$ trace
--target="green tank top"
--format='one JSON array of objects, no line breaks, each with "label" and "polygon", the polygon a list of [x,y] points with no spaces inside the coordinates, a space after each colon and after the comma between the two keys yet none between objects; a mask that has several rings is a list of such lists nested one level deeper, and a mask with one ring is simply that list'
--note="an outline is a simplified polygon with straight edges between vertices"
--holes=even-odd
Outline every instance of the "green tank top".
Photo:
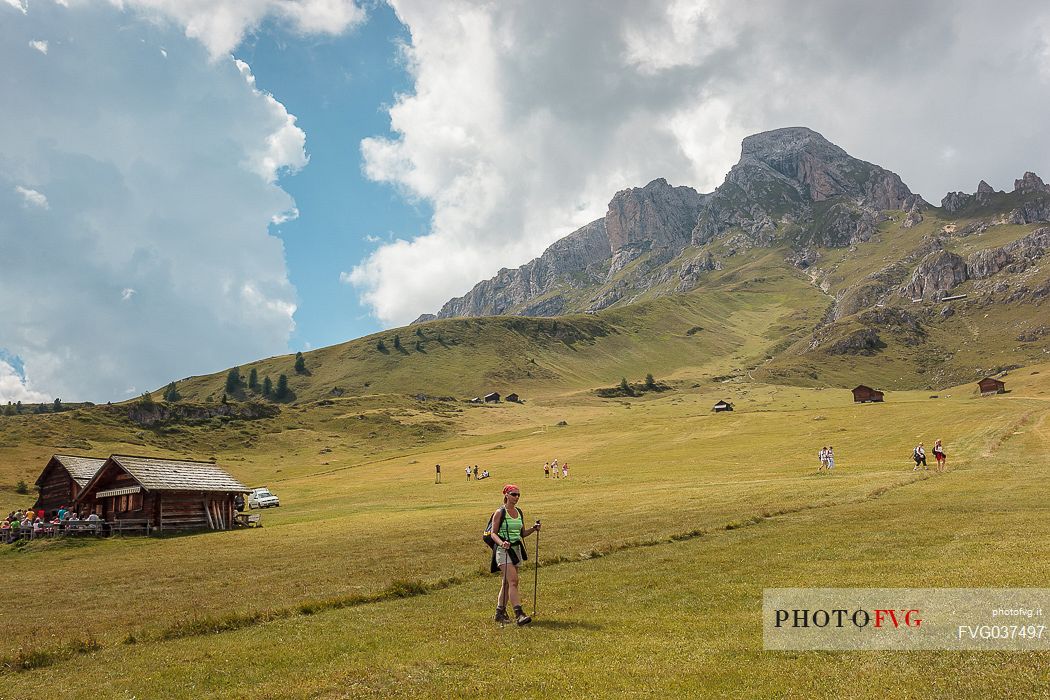
[{"label": "green tank top", "polygon": [[523,513],[518,509],[518,517],[513,519],[507,511],[505,514],[499,530],[502,537],[513,544],[521,542],[521,532],[523,528]]}]

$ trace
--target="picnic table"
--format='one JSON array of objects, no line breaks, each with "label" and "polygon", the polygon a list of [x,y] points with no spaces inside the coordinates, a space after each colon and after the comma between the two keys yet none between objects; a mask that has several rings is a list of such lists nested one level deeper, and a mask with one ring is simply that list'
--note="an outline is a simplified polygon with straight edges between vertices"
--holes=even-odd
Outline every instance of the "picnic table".
[{"label": "picnic table", "polygon": [[233,523],[235,527],[262,527],[260,514],[239,513],[235,513]]}]

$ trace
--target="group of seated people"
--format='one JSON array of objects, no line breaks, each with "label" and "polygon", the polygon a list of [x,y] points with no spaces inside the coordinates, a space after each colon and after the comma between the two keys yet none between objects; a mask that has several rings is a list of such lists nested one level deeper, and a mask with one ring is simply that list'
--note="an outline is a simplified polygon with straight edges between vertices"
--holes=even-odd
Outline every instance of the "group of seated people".
[{"label": "group of seated people", "polygon": [[13,511],[7,517],[0,521],[0,535],[4,535],[8,539],[14,538],[16,534],[34,536],[41,533],[51,533],[63,531],[99,529],[103,521],[97,514],[93,513],[81,518],[80,514],[64,506],[51,512],[49,517],[43,509],[35,511],[31,509]]}]

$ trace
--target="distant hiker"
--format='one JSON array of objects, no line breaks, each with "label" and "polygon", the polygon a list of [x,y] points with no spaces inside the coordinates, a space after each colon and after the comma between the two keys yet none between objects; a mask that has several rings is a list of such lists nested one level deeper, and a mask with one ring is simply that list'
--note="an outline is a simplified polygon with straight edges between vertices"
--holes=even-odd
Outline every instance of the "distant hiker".
[{"label": "distant hiker", "polygon": [[490,474],[488,470],[484,470],[481,477],[482,479],[489,478]]},{"label": "distant hiker", "polygon": [[551,464],[552,477],[556,479],[559,478],[560,468],[556,457]]},{"label": "distant hiker", "polygon": [[245,505],[245,500],[243,494],[237,493],[234,498],[234,504],[236,512],[243,512]]},{"label": "distant hiker", "polygon": [[946,460],[946,454],[943,448],[941,439],[937,439],[933,449],[933,453],[936,459],[938,471],[943,471]]},{"label": "distant hiker", "polygon": [[913,452],[913,458],[916,464],[912,471],[918,470],[921,464],[923,469],[928,469],[926,459],[925,450],[921,441],[915,448]]},{"label": "distant hiker", "polygon": [[468,482],[471,480],[471,469],[469,465],[465,468],[466,478]]},{"label": "distant hiker", "polygon": [[827,447],[823,446],[818,452],[818,456],[820,464],[818,467],[818,472],[827,468]]},{"label": "distant hiker", "polygon": [[441,471],[440,464],[435,464],[435,483],[437,484],[441,483]]},{"label": "distant hiker", "polygon": [[569,466],[567,462],[565,462],[562,466],[562,473],[563,477],[567,479],[569,476]]},{"label": "distant hiker", "polygon": [[506,609],[508,597],[513,608],[516,624],[525,625],[532,621],[522,608],[518,586],[518,568],[521,562],[527,559],[527,554],[522,542],[522,538],[540,529],[539,521],[528,527],[524,527],[524,514],[516,507],[520,497],[520,490],[516,484],[507,484],[503,490],[503,505],[493,513],[490,527],[492,539],[494,543],[491,567],[491,572],[501,571],[503,575],[501,586],[497,601],[495,621],[501,623],[511,621]]},{"label": "distant hiker", "polygon": [[473,470],[473,476],[475,480],[477,480],[479,476],[479,470],[478,465],[474,465]]},{"label": "distant hiker", "polygon": [[545,478],[549,478],[550,474],[550,463],[545,461],[544,466],[544,474]]},{"label": "distant hiker", "polygon": [[828,446],[826,454],[826,458],[827,470],[829,472],[834,469],[835,464],[834,457],[833,448],[832,446]]}]

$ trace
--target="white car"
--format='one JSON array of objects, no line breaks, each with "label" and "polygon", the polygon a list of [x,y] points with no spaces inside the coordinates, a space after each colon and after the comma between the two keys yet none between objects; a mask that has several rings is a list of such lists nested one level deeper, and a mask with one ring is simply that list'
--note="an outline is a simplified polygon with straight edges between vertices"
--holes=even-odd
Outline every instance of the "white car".
[{"label": "white car", "polygon": [[248,500],[249,509],[255,508],[280,507],[279,498],[271,493],[267,488],[256,488],[250,494]]}]

